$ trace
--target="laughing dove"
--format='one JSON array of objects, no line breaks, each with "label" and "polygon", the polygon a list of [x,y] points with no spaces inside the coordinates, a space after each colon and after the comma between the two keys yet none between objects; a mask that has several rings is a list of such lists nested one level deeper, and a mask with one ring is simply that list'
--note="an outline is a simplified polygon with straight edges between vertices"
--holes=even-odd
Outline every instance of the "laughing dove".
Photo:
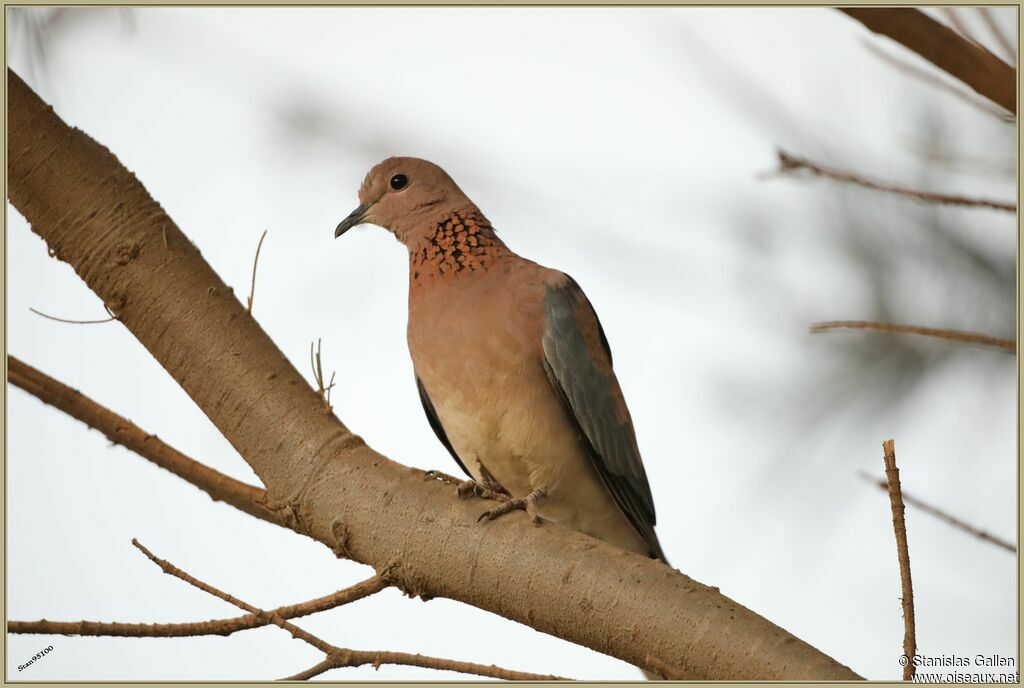
[{"label": "laughing dove", "polygon": [[484,215],[440,167],[418,158],[387,158],[371,170],[359,189],[360,205],[337,226],[335,238],[359,223],[375,224],[392,232],[409,250],[408,342],[420,397],[431,428],[462,469],[473,478],[472,489],[504,500],[481,517],[494,518],[513,509],[525,509],[533,515],[583,532],[624,549],[665,560],[654,530],[655,509],[627,406],[612,367],[612,356],[599,320],[579,285],[570,276],[520,257],[501,241]]}]

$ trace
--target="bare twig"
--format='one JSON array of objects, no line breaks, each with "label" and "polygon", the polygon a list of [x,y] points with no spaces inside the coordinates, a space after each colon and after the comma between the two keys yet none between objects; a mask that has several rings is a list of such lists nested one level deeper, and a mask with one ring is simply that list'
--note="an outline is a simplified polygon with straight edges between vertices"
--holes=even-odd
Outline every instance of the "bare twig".
[{"label": "bare twig", "polygon": [[1015,117],[1000,107],[966,89],[959,87],[956,83],[940,77],[937,73],[917,66],[899,58],[884,50],[873,41],[866,38],[861,42],[869,52],[892,66],[896,69],[910,76],[953,95],[979,110],[996,117],[1002,121],[1011,123],[1015,121]]},{"label": "bare twig", "polygon": [[394,652],[353,651],[341,649],[316,665],[285,680],[304,680],[323,673],[331,669],[371,665],[377,668],[385,664],[411,666],[483,676],[500,680],[519,681],[566,681],[560,677],[505,669],[497,666],[458,661],[415,654]]},{"label": "bare twig", "polygon": [[239,481],[206,466],[183,454],[137,426],[127,419],[102,406],[91,399],[12,356],[8,356],[8,377],[10,382],[41,400],[103,433],[109,440],[126,448],[205,491],[214,500],[222,501],[256,517],[278,525],[285,525],[281,516],[267,505],[267,496],[263,489]]},{"label": "bare twig", "polygon": [[999,27],[991,13],[991,8],[987,7],[975,7],[980,15],[988,30],[1004,52],[1004,56],[1012,62],[1016,60],[1017,54],[1013,43],[1003,30]]},{"label": "bare twig", "polygon": [[926,202],[972,207],[985,207],[1014,213],[1017,207],[1015,203],[987,199],[971,198],[958,195],[931,192],[913,189],[896,185],[877,182],[849,172],[823,166],[808,160],[794,156],[782,150],[778,150],[779,173],[788,173],[800,170],[806,170],[816,175],[842,182],[853,184],[869,189],[898,195]]},{"label": "bare twig", "polygon": [[[1013,553],[1017,553],[1017,547],[1012,543],[965,522],[932,505],[904,492],[902,497],[906,503],[936,517],[950,525],[979,539],[997,546]],[[876,478],[865,472],[860,472],[859,475],[864,479],[874,484],[883,490],[887,490],[887,482]]]},{"label": "bare twig", "polygon": [[872,31],[886,36],[902,44],[936,66],[960,80],[975,91],[1016,115],[1016,70],[993,54],[917,9],[905,8],[844,7],[839,9]]},{"label": "bare twig", "polygon": [[842,329],[869,330],[902,334],[913,334],[943,339],[960,343],[987,346],[1001,349],[1009,353],[1015,353],[1016,349],[1015,341],[972,332],[907,325],[874,322],[868,321],[830,321],[814,323],[809,327],[810,333],[819,333]]},{"label": "bare twig", "polygon": [[256,278],[256,273],[260,251],[263,242],[267,234],[267,230],[265,230],[260,238],[254,260],[252,271],[252,276],[251,289],[247,301],[247,313],[251,314],[252,312]]},{"label": "bare twig", "polygon": [[334,386],[335,372],[332,373],[329,383],[325,387],[321,356],[321,341],[318,337],[316,344],[314,355],[314,346],[311,341],[310,353],[311,365],[315,381],[318,387],[318,392],[321,398],[326,411],[329,412],[333,409],[330,402],[331,391]]},{"label": "bare twig", "polygon": [[495,678],[513,680],[564,680],[554,676],[513,671],[496,667],[398,652],[380,652],[351,650],[335,646],[291,623],[278,614],[257,608],[194,577],[165,560],[159,558],[135,539],[131,543],[167,574],[178,578],[201,590],[232,604],[243,610],[287,631],[295,638],[303,641],[324,653],[332,666],[326,667],[324,661],[297,676],[308,678],[334,667],[350,667],[372,664],[378,667],[383,664],[398,664],[473,674]]},{"label": "bare twig", "polygon": [[101,324],[117,320],[117,316],[112,313],[108,308],[106,309],[110,317],[98,320],[77,320],[67,319],[49,315],[29,306],[29,310],[39,316],[55,321],[70,324]]},{"label": "bare twig", "polygon": [[912,680],[915,673],[915,665],[913,659],[916,654],[916,638],[913,594],[909,555],[904,514],[905,509],[900,484],[899,471],[896,465],[893,439],[883,441],[884,460],[899,562],[902,588],[902,605],[905,630],[903,646],[903,652],[908,661],[904,664],[903,678],[906,682]]},{"label": "bare twig", "polygon": [[[236,617],[198,622],[182,623],[162,623],[152,624],[84,621],[62,622],[45,620],[35,621],[8,621],[8,632],[23,634],[50,634],[86,636],[157,637],[185,637],[209,635],[227,636],[240,631],[261,627],[270,623],[269,618],[251,614]],[[376,575],[366,580],[322,597],[297,604],[279,607],[268,613],[286,619],[302,617],[326,611],[367,597],[390,586],[382,577]]]}]

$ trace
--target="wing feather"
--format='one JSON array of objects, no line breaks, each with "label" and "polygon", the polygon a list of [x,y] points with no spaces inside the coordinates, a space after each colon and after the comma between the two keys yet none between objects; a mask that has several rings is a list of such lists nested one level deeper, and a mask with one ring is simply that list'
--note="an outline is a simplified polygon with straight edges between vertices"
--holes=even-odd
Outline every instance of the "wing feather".
[{"label": "wing feather", "polygon": [[586,442],[589,455],[602,481],[632,525],[648,544],[652,556],[665,559],[654,531],[656,518],[652,495],[636,441],[633,425],[612,366],[611,352],[596,313],[577,283],[569,276],[562,286],[549,286],[546,296],[543,347],[547,375]]}]

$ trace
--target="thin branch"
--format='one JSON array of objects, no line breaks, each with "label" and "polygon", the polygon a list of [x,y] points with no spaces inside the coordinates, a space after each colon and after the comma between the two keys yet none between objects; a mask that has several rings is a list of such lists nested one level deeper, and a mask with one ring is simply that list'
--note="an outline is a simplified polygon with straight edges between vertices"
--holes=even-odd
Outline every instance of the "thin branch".
[{"label": "thin branch", "polygon": [[335,667],[334,660],[327,658],[307,669],[291,676],[279,680],[285,681],[305,681],[327,672]]},{"label": "thin branch", "polygon": [[860,186],[869,189],[903,196],[920,201],[970,207],[985,207],[1014,213],[1017,208],[1016,203],[987,199],[971,198],[958,195],[931,192],[913,189],[892,184],[877,182],[849,172],[823,166],[808,160],[794,156],[782,150],[778,150],[779,168],[778,173],[783,174],[803,170],[807,170],[815,175]]},{"label": "thin branch", "polygon": [[1015,117],[990,101],[982,98],[946,79],[940,77],[934,72],[919,67],[895,56],[884,50],[873,41],[866,38],[861,42],[866,49],[878,58],[886,62],[896,69],[910,76],[953,95],[979,110],[996,117],[1002,121],[1011,123],[1015,121]]},{"label": "thin branch", "polygon": [[1017,56],[1015,47],[1007,34],[1000,28],[991,13],[991,8],[987,7],[975,7],[980,15],[988,30],[1004,52],[1005,56],[1011,61],[1015,61]]},{"label": "thin branch", "polygon": [[[8,632],[23,634],[52,634],[73,636],[168,637],[186,637],[210,635],[227,636],[240,631],[261,627],[270,624],[269,618],[251,614],[241,616],[200,622],[152,624],[84,621],[62,622],[45,620],[35,621],[7,621]],[[367,580],[322,597],[297,604],[279,607],[268,613],[287,619],[307,616],[336,608],[367,597],[387,588],[389,584],[383,577],[375,575]]]},{"label": "thin branch", "polygon": [[285,680],[303,680],[322,674],[331,669],[371,665],[377,668],[385,664],[410,666],[482,676],[495,679],[511,681],[563,681],[568,680],[557,676],[537,674],[506,669],[500,667],[407,653],[392,652],[359,651],[340,649],[323,661]]},{"label": "thin branch", "polygon": [[[953,527],[977,538],[1013,553],[1017,553],[1017,548],[1013,543],[967,523],[930,504],[904,492],[902,497],[906,503],[938,518]],[[865,480],[874,484],[882,490],[887,490],[887,482],[876,478],[864,472],[858,474]]]},{"label": "thin branch", "polygon": [[8,356],[8,376],[9,382],[102,433],[113,443],[119,444],[203,490],[214,500],[222,501],[260,519],[279,525],[285,525],[282,516],[268,506],[266,492],[262,489],[237,480],[208,467],[185,455],[137,426],[129,420],[104,407],[79,392],[48,376],[13,356]]},{"label": "thin branch", "polygon": [[903,646],[903,653],[907,660],[904,666],[903,679],[908,682],[914,678],[915,666],[913,659],[916,654],[916,636],[913,593],[909,555],[904,514],[905,510],[900,484],[899,471],[896,465],[893,439],[883,441],[884,460],[899,562],[902,588],[902,605],[905,631]]},{"label": "thin branch", "polygon": [[1015,341],[972,332],[907,325],[874,322],[868,321],[829,321],[813,323],[809,329],[811,333],[819,333],[842,329],[869,330],[902,334],[913,334],[943,339],[966,344],[973,344],[997,348],[1012,354],[1017,350]]},{"label": "thin branch", "polygon": [[939,68],[960,80],[975,91],[1016,115],[1016,70],[989,51],[966,38],[917,9],[903,8],[846,7],[838,9],[862,24],[871,31],[884,35],[902,44]]},{"label": "thin branch", "polygon": [[247,313],[251,314],[252,312],[256,278],[256,273],[260,251],[263,242],[267,234],[267,230],[265,230],[260,238],[254,260],[252,271],[252,276],[251,289],[247,301]]},{"label": "thin branch", "polygon": [[331,391],[334,386],[335,372],[332,373],[329,383],[325,387],[321,356],[321,341],[318,337],[315,347],[315,354],[314,351],[314,345],[311,341],[310,356],[310,360],[315,382],[317,383],[318,391],[326,411],[329,412],[333,409],[330,402]]},{"label": "thin branch", "polygon": [[[268,612],[249,604],[194,577],[165,560],[159,558],[134,538],[131,543],[164,572],[180,579],[199,589],[234,605],[245,611],[287,631],[295,638],[303,641],[324,653],[332,667],[350,667],[372,664],[377,667],[383,664],[399,664],[434,669],[446,670],[512,680],[565,680],[555,676],[513,671],[496,667],[405,653],[389,652],[358,651],[337,647],[302,629],[273,612]],[[311,676],[326,670],[322,662],[315,667],[299,675]]]},{"label": "thin branch", "polygon": [[49,315],[36,309],[29,307],[29,310],[35,314],[54,321],[70,324],[101,324],[117,320],[117,316],[112,313],[108,308],[107,311],[110,315],[108,318],[99,320],[77,320],[67,319]]}]

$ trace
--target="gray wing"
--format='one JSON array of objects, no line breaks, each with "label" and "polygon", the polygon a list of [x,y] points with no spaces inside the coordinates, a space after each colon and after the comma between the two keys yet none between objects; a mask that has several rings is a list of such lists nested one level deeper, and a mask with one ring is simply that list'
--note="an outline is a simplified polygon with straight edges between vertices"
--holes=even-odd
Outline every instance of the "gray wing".
[{"label": "gray wing", "polygon": [[611,352],[596,313],[577,283],[567,275],[567,283],[559,287],[549,286],[546,296],[543,347],[547,375],[588,446],[588,453],[602,481],[632,525],[649,546],[651,556],[665,560],[654,530],[656,519],[652,495],[639,452],[630,415],[612,367]]}]

